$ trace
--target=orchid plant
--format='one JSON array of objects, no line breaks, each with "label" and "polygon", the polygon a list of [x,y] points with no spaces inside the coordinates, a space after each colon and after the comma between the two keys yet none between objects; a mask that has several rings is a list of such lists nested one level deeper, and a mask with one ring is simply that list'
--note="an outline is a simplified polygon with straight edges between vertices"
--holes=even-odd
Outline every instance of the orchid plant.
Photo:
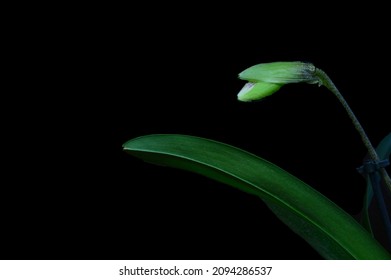
[{"label": "orchid plant", "polygon": [[[375,150],[360,123],[342,95],[326,73],[310,63],[298,62],[274,62],[259,64],[249,67],[239,74],[239,78],[247,82],[238,94],[238,101],[248,102],[261,99],[275,93],[285,85],[292,83],[305,83],[323,85],[336,96],[346,110],[368,151],[369,158],[359,170],[367,182],[367,191],[364,202],[362,218],[359,222],[322,194],[286,171],[271,163],[251,153],[217,141],[187,135],[165,134],[146,135],[130,140],[122,146],[127,153],[149,162],[195,172],[259,197],[281,221],[307,241],[324,259],[391,259],[391,254],[387,247],[391,248],[391,230],[390,213],[391,181],[386,169],[391,152],[391,133],[386,136]],[[379,240],[373,226],[374,221],[373,216],[369,211],[370,206],[376,204],[382,223],[380,229],[386,233],[386,240]]]}]

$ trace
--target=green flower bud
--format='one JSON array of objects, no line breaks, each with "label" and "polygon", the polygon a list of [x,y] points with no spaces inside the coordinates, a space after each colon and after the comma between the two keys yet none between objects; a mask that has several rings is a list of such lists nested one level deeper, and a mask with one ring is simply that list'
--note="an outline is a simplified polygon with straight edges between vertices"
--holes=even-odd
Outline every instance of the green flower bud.
[{"label": "green flower bud", "polygon": [[316,69],[314,65],[310,63],[298,62],[273,62],[271,63],[266,63],[258,64],[248,68],[239,74],[239,79],[245,80],[249,81],[238,94],[238,99],[241,101],[251,101],[260,99],[270,95],[277,91],[283,84],[304,82],[309,83],[318,83],[319,80],[315,74]]},{"label": "green flower bud", "polygon": [[262,82],[252,83],[250,82],[245,84],[245,85],[242,89],[238,94],[238,100],[246,102],[249,101],[258,100],[270,95],[279,90],[282,85],[280,84],[266,83]]},{"label": "green flower bud", "polygon": [[260,81],[270,83],[277,83],[281,84],[292,83],[304,82],[311,83],[315,83],[318,81],[314,76],[315,69],[316,69],[314,65],[310,63],[298,62],[274,62],[270,63],[266,63],[258,64],[248,68],[239,74],[239,79],[246,80],[252,82],[258,82]]}]

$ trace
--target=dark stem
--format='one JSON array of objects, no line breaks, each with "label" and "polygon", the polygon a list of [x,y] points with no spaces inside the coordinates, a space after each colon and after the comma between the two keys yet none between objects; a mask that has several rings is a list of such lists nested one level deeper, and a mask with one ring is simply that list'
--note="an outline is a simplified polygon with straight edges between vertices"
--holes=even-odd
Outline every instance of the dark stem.
[{"label": "dark stem", "polygon": [[388,244],[390,247],[391,245],[391,227],[390,218],[384,198],[381,187],[381,181],[377,172],[371,172],[367,175],[369,175],[372,185],[376,201],[377,200],[380,212],[382,216],[383,225],[386,233]]}]

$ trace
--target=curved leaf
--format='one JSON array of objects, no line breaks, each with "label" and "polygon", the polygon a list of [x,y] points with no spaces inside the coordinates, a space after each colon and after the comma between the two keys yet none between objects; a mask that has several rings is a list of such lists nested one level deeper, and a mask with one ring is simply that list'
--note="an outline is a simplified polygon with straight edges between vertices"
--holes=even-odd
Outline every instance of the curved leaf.
[{"label": "curved leaf", "polygon": [[211,140],[185,135],[165,135],[160,134],[138,137],[127,142],[122,146],[127,153],[152,163],[178,168],[195,172],[240,189],[241,190],[259,196],[280,219],[303,238],[326,259],[391,259],[390,254],[360,225],[349,215],[323,195],[295,177],[271,163],[243,150]]}]

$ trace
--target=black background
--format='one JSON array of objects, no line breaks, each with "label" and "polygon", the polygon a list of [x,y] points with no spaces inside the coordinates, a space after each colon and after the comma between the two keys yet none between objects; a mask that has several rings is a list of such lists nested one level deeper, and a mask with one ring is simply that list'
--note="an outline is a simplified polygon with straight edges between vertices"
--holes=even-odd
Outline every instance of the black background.
[{"label": "black background", "polygon": [[[1,210],[3,215],[1,258],[6,259],[322,259],[319,255],[302,239],[281,223],[259,199],[192,173],[150,165],[128,155],[122,151],[122,144],[131,138],[154,133],[173,133],[195,135],[220,141],[242,148],[273,162],[317,189],[353,216],[360,212],[366,184],[355,170],[361,163],[366,151],[344,110],[335,97],[323,87],[304,84],[287,85],[271,97],[257,103],[240,103],[236,96],[245,83],[236,77],[243,69],[258,63],[277,61],[309,61],[325,71],[344,95],[375,145],[389,132],[387,86],[388,72],[384,67],[388,53],[386,38],[377,36],[371,31],[381,26],[382,22],[365,22],[360,15],[345,22],[345,14],[329,16],[324,19],[302,14],[294,14],[277,24],[275,19],[264,19],[261,13],[240,5],[235,12],[228,13],[218,10],[184,7],[173,16],[163,13],[159,17],[142,10],[142,18],[135,18],[141,10],[117,7],[107,10],[103,7],[62,15],[58,23],[56,12],[35,26],[23,26],[22,42],[17,51],[21,57],[20,66],[26,77],[15,82],[12,104],[16,107],[7,114],[6,123],[11,132],[5,134],[12,144],[4,151],[11,156],[3,173],[11,179],[4,181]],[[329,26],[331,18],[342,17],[334,29]]]}]

